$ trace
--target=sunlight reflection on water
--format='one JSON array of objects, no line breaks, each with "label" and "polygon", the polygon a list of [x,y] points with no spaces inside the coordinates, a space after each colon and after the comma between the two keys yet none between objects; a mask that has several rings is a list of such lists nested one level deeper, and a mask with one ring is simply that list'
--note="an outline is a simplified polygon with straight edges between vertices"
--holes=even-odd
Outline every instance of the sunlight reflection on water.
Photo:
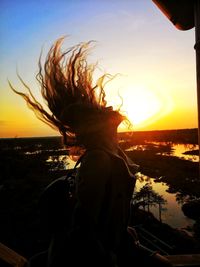
[{"label": "sunlight reflection on water", "polygon": [[[152,187],[152,189],[160,195],[162,195],[165,200],[167,200],[167,204],[163,205],[162,214],[162,222],[166,223],[175,228],[185,228],[190,227],[194,224],[194,220],[190,219],[184,215],[181,209],[181,204],[178,203],[176,199],[176,193],[168,193],[167,191],[169,187],[164,183],[156,182],[154,182],[154,179],[144,175],[140,173],[137,174],[137,175],[144,178],[144,181],[141,182],[139,179],[137,179],[135,191],[139,191],[141,187],[143,187],[147,182],[148,181]],[[151,205],[150,210],[154,215],[158,220],[159,218],[159,211],[158,206],[152,206]]]},{"label": "sunlight reflection on water", "polygon": [[[160,152],[156,153],[159,155],[168,156],[175,156],[182,159],[187,160],[189,160],[195,162],[199,162],[199,157],[195,152],[199,149],[198,145],[192,144],[179,144],[163,142],[148,142],[144,145],[136,145],[129,147],[131,148],[126,149],[126,151],[140,150],[144,151],[147,150],[149,145],[153,145],[158,147],[161,146],[168,148],[168,151]],[[188,151],[192,154],[184,154],[185,152],[189,152]],[[194,155],[193,153],[194,151]]]},{"label": "sunlight reflection on water", "polygon": [[[176,199],[176,193],[167,193],[168,187],[165,183],[154,182],[154,178],[150,178],[140,173],[137,174],[145,180],[141,182],[138,178],[137,180],[136,187],[137,192],[141,187],[145,185],[147,181],[151,184],[153,190],[162,195],[167,202],[163,207],[162,212],[162,222],[166,223],[175,228],[191,228],[194,223],[194,220],[187,218],[183,213],[181,209],[181,204],[178,203]],[[158,146],[160,145],[169,146],[169,150],[166,152],[158,152],[166,157],[171,155],[182,158],[186,160],[198,161],[199,157],[195,155],[188,155],[182,154],[186,151],[198,150],[198,145],[182,144],[177,144],[152,142],[145,145],[140,145],[132,146],[125,151],[137,150],[141,150],[143,151],[147,149],[149,144],[152,145]],[[76,162],[71,159],[66,155],[59,155],[55,156],[49,156],[47,162],[63,162],[63,169],[69,169],[74,168]],[[150,210],[156,218],[159,218],[159,211],[157,206],[151,206]]]},{"label": "sunlight reflection on water", "polygon": [[[172,144],[171,147],[172,150],[171,151],[168,155],[168,153],[157,153],[160,154],[168,156],[175,156],[182,159],[187,160],[193,161],[194,162],[198,162],[199,160],[199,156],[194,154],[184,154],[184,153],[189,151],[191,153],[198,150],[198,145],[190,144]],[[163,143],[156,143],[159,144],[165,144]]]},{"label": "sunlight reflection on water", "polygon": [[49,156],[49,158],[45,161],[48,162],[63,162],[63,166],[64,170],[71,169],[73,169],[76,163],[76,162],[69,158],[69,156],[65,155],[60,155],[58,156]]}]

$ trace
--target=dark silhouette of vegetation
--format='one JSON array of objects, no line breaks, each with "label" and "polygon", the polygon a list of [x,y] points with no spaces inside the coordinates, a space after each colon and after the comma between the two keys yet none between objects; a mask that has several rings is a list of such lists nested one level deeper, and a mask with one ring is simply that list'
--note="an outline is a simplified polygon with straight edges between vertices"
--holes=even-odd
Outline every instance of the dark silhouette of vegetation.
[{"label": "dark silhouette of vegetation", "polygon": [[167,201],[164,199],[162,195],[157,194],[153,197],[155,198],[155,203],[157,203],[159,207],[159,219],[161,223],[162,221],[161,214],[162,210],[162,206],[165,204],[166,204]]},{"label": "dark silhouette of vegetation", "polygon": [[[200,243],[198,239],[199,238],[194,238],[190,236],[184,231],[181,229],[175,229],[168,225],[164,223],[162,223],[154,217],[152,213],[144,210],[143,209],[133,208],[133,214],[131,222],[132,225],[136,226],[137,230],[137,226],[141,226],[151,233],[152,234],[158,237],[169,245],[173,248],[170,252],[170,254],[176,254],[174,255],[183,254],[192,254],[199,253],[200,249]],[[143,241],[144,245],[149,245],[147,244]]]},{"label": "dark silhouette of vegetation", "polygon": [[118,134],[121,139],[125,139],[130,141],[131,145],[136,144],[144,144],[145,141],[164,142],[180,143],[189,144],[187,143],[194,144],[198,144],[198,130],[199,129],[196,128],[192,129],[186,129],[168,130],[164,130],[144,131],[137,131],[133,134],[129,132],[121,133]]},{"label": "dark silhouette of vegetation", "polygon": [[145,211],[146,206],[147,207],[147,211],[150,212],[150,206],[155,206],[157,203],[159,210],[159,218],[160,222],[162,221],[161,214],[162,210],[162,206],[168,202],[163,198],[163,196],[154,191],[152,187],[149,183],[146,183],[139,191],[134,193],[133,195],[132,202],[133,200],[132,204],[138,207],[141,206],[142,206]]},{"label": "dark silhouette of vegetation", "polygon": [[[61,137],[47,137],[43,138],[26,138],[0,139],[0,218],[0,233],[1,239],[0,241],[23,256],[28,257],[46,248],[49,237],[42,231],[38,217],[38,200],[43,190],[50,182],[66,173],[64,169],[64,162],[58,160],[59,155],[63,155],[67,156],[68,152],[63,147]],[[170,134],[172,139],[181,142],[195,143],[196,135],[196,130],[177,131],[149,132],[144,133],[135,132],[133,136],[129,134],[119,134],[119,138],[124,140],[120,144],[121,147],[128,148],[136,143],[139,149],[125,152],[136,161],[135,162],[141,166],[141,172],[146,175],[154,178],[159,182],[163,181],[169,185],[169,192],[177,192],[177,199],[183,202],[189,197],[199,196],[200,192],[200,183],[198,177],[198,163],[184,160],[171,156],[163,156],[163,153],[171,151]],[[186,247],[186,243],[182,242],[182,234],[177,234],[176,230],[158,223],[147,211],[151,206],[150,195],[148,195],[149,203],[146,207],[146,211],[138,209],[134,213],[134,220],[133,224],[142,223],[151,231],[157,233],[161,238],[172,239],[172,243],[176,243],[176,251],[183,253],[193,251],[195,246]],[[150,136],[156,141],[160,138],[161,141],[168,141],[167,145],[159,145],[149,144],[144,151],[140,144],[145,144],[145,140],[151,141]],[[197,238],[200,230],[198,220],[194,226]],[[154,199],[154,204],[159,206],[159,200],[162,208],[162,199],[158,200]],[[50,156],[55,158],[53,161],[47,161]],[[144,223],[151,216],[151,222]],[[142,211],[143,213],[142,219],[140,217]],[[180,134],[180,140],[177,139]],[[191,244],[194,242],[190,239]],[[167,140],[163,140],[166,136]]]},{"label": "dark silhouette of vegetation", "polygon": [[[0,144],[1,147],[0,152],[0,204],[0,230],[1,242],[7,245],[19,253],[27,257],[31,256],[33,252],[38,252],[39,248],[44,249],[47,240],[45,236],[41,240],[42,233],[39,225],[38,206],[37,206],[40,195],[43,190],[50,182],[63,174],[65,172],[60,168],[61,162],[46,162],[46,161],[50,155],[55,155],[58,148],[61,148],[61,142],[60,138],[35,138],[17,139],[1,139]],[[52,169],[57,169],[57,171],[52,171]]]},{"label": "dark silhouette of vegetation", "polygon": [[127,151],[127,155],[134,160],[137,164],[141,166],[141,172],[144,174],[155,178],[155,181],[160,182],[165,182],[169,187],[169,192],[180,192],[184,195],[188,195],[193,196],[200,197],[200,180],[198,176],[199,170],[198,162],[194,162],[186,160],[180,159],[174,156],[162,156],[162,154],[157,154],[158,150],[153,149],[151,150],[137,150]]}]

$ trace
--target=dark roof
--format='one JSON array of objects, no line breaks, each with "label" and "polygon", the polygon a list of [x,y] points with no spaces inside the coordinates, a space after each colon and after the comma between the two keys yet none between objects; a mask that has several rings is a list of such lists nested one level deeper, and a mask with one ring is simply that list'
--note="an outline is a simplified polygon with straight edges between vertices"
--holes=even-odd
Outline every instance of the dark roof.
[{"label": "dark roof", "polygon": [[194,0],[189,0],[191,1],[185,0],[175,0],[177,1],[171,0],[152,0],[157,6],[172,23],[180,30],[188,30],[194,27]]}]

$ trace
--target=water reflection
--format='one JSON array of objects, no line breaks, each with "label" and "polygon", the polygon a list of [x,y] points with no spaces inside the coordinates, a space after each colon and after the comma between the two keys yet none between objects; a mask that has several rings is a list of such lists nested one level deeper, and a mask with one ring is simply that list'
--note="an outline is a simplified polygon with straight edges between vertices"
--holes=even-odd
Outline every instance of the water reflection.
[{"label": "water reflection", "polygon": [[[163,204],[162,213],[162,222],[166,223],[175,228],[178,228],[191,229],[194,223],[194,220],[187,218],[183,213],[181,209],[181,202],[177,202],[177,194],[180,194],[178,193],[171,193],[167,192],[169,187],[164,183],[159,183],[154,181],[154,179],[144,175],[140,173],[137,174],[136,191],[139,191],[147,182],[152,186],[153,190],[163,197],[167,202],[164,206]],[[157,206],[150,206],[150,210],[154,215],[158,220],[159,218],[159,210]]]},{"label": "water reflection", "polygon": [[[59,167],[59,169],[64,170],[70,169],[74,168],[74,167],[76,163],[76,162],[71,159],[70,158],[69,156],[65,155],[59,155],[55,156],[49,156],[47,160],[45,161],[51,163],[56,163],[56,167],[60,162],[62,164]],[[57,167],[56,168],[57,170]]]},{"label": "water reflection", "polygon": [[[182,159],[187,160],[194,161],[192,162],[197,162],[199,161],[198,150],[198,145],[192,144],[173,144],[172,142],[171,146],[171,150],[170,152],[156,153],[165,156],[175,156]],[[164,143],[157,143],[162,145]]]},{"label": "water reflection", "polygon": [[[64,148],[60,149],[55,149],[57,150],[53,149],[49,149],[43,150],[45,149],[30,151],[28,151],[23,154],[27,155],[31,155],[40,154],[51,153],[56,154],[54,153],[66,152],[66,149]],[[54,157],[52,156],[50,156],[49,159],[48,159],[49,161],[50,157]],[[62,154],[61,157],[63,156]]]},{"label": "water reflection", "polygon": [[[186,217],[183,213],[181,209],[181,206],[183,202],[187,196],[182,196],[180,192],[174,193],[170,193],[168,192],[169,188],[165,183],[161,182],[155,182],[154,179],[140,173],[137,173],[136,191],[138,191],[148,182],[152,187],[154,191],[163,196],[163,197],[167,202],[166,204],[162,206],[162,222],[166,223],[173,227],[178,228],[190,229],[194,223],[194,221]],[[49,156],[47,162],[56,163],[59,164],[60,161],[61,165],[59,165],[59,169],[69,169],[74,167],[75,166],[75,162],[66,155],[61,155],[57,156]],[[159,218],[159,210],[157,206],[150,206],[150,210],[154,215],[158,220]],[[54,165],[57,166],[56,164]]]},{"label": "water reflection", "polygon": [[199,160],[198,149],[199,149],[198,145],[192,144],[177,144],[169,142],[146,142],[146,144],[142,145],[135,145],[130,147],[125,150],[128,151],[138,150],[142,151],[151,150],[152,152],[154,151],[157,155],[168,156],[175,156],[182,159],[187,160],[193,161],[194,162],[198,162]]},{"label": "water reflection", "polygon": [[[173,227],[178,228],[191,229],[194,223],[194,221],[186,217],[183,213],[181,209],[182,203],[189,197],[184,195],[179,192],[170,192],[168,187],[165,183],[161,182],[155,182],[154,179],[142,174],[143,173],[137,173],[136,192],[148,182],[152,186],[153,190],[163,197],[168,202],[162,206],[162,221],[168,224]],[[165,156],[169,156],[171,155],[194,161],[198,160],[198,156],[194,155],[190,158],[191,155],[187,155],[183,154],[187,151],[193,151],[198,149],[198,146],[189,144],[185,145],[184,144],[162,143],[157,143],[147,143],[144,145],[138,145],[132,146],[126,150],[128,151],[133,150],[150,150],[157,154],[159,153]],[[58,169],[64,170],[73,168],[75,166],[75,162],[66,155],[56,155],[48,157],[47,162],[51,163],[52,168]],[[155,217],[159,219],[159,210],[156,205],[150,207],[151,212],[153,213]]]},{"label": "water reflection", "polygon": [[198,150],[198,145],[186,144],[176,144],[178,145],[174,146],[174,150],[173,155],[183,159],[188,160],[195,162],[197,162],[199,161]]},{"label": "water reflection", "polygon": [[33,152],[28,151],[23,154],[27,155],[33,155],[40,154],[44,151],[40,150],[35,150],[37,151],[31,151]]}]

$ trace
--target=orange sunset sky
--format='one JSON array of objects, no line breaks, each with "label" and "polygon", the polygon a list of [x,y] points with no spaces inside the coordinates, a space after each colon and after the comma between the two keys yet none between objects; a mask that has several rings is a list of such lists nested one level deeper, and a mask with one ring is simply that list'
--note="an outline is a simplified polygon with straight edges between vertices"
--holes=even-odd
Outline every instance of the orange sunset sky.
[{"label": "orange sunset sky", "polygon": [[[17,78],[16,69],[30,87],[37,98],[42,101],[39,92],[39,88],[35,79],[38,69],[37,63],[42,46],[44,56],[50,47],[56,39],[64,35],[68,35],[64,43],[63,49],[84,41],[95,40],[96,44],[89,57],[92,62],[98,62],[98,75],[106,72],[113,74],[120,73],[115,80],[109,83],[106,88],[108,105],[113,105],[116,109],[121,103],[121,96],[124,100],[121,109],[128,117],[133,124],[133,130],[149,130],[197,128],[196,73],[194,42],[194,29],[187,31],[179,31],[172,24],[150,0],[72,0],[59,0],[55,1],[39,0],[31,1],[20,0],[16,1],[8,0],[1,0],[0,5],[0,34],[1,38],[0,55],[0,137],[48,136],[59,134],[48,126],[39,121],[27,107],[23,100],[12,92],[8,85],[7,78],[19,90],[25,90]],[[128,130],[122,125],[120,130]]]}]

